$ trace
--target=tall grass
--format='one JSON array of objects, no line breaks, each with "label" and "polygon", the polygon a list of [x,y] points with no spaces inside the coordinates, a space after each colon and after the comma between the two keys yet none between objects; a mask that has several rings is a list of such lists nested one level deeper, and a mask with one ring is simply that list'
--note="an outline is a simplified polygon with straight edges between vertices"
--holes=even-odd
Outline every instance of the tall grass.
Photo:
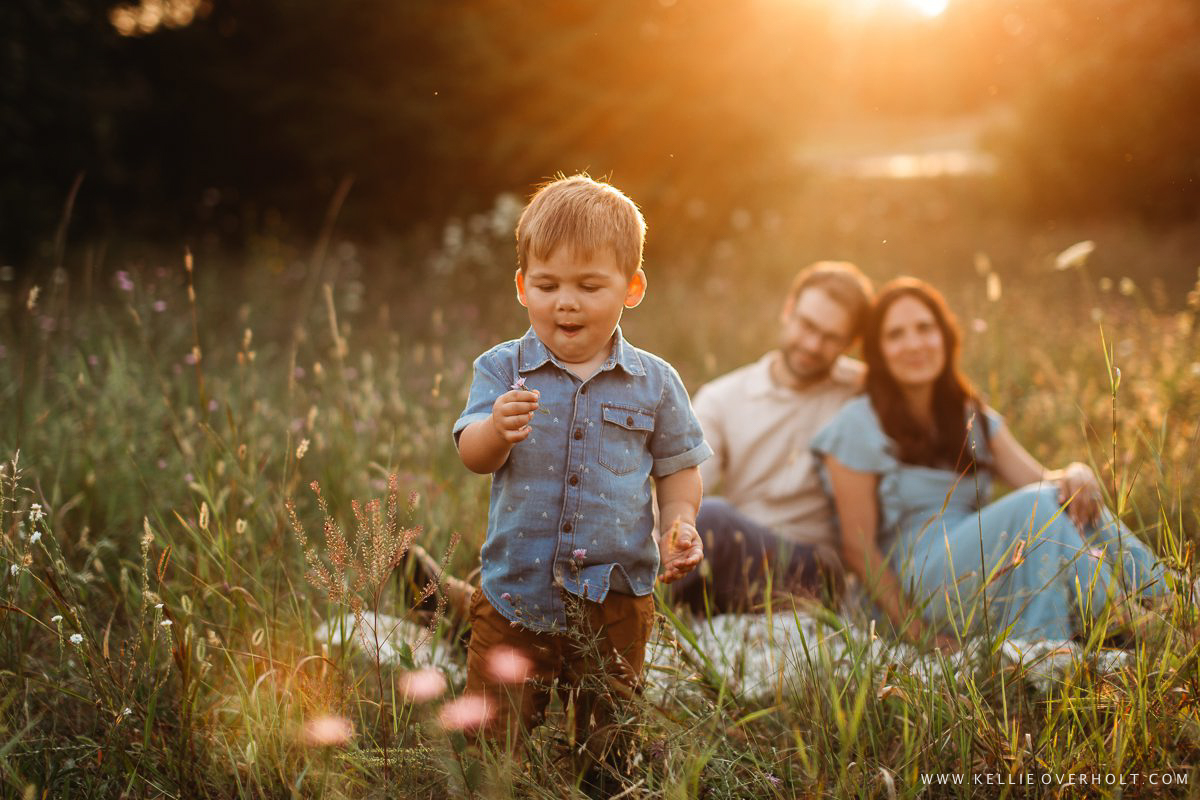
[{"label": "tall grass", "polygon": [[[413,542],[448,558],[451,573],[470,574],[484,533],[488,484],[460,467],[448,430],[464,402],[472,358],[493,342],[520,334],[526,323],[511,296],[511,202],[449,230],[439,243],[361,252],[343,242],[306,259],[265,244],[240,263],[185,262],[183,254],[47,274],[38,284],[0,281],[7,318],[0,341],[0,450],[8,459],[0,483],[3,614],[0,618],[0,778],[8,795],[38,796],[564,796],[572,779],[563,766],[570,725],[557,705],[519,762],[491,752],[478,759],[462,737],[437,724],[438,708],[407,702],[396,681],[417,664],[412,651],[385,665],[354,637],[318,641],[320,623],[352,613],[405,615],[420,589],[402,552]],[[1083,654],[1049,689],[1032,680],[1027,665],[1003,658],[1002,642],[975,642],[956,662],[937,655],[906,661],[825,612],[812,637],[776,647],[780,683],[764,694],[730,680],[721,656],[690,646],[711,622],[663,617],[660,642],[680,656],[632,722],[640,760],[628,778],[628,797],[961,796],[1110,793],[1107,786],[976,786],[974,775],[1141,774],[1127,795],[1172,796],[1194,792],[1199,741],[1200,649],[1186,592],[1154,629],[1129,639],[1130,657],[1114,672],[1095,667],[1109,632],[1091,630]],[[1077,268],[1056,273],[1034,258],[997,278],[985,258],[942,281],[966,328],[965,366],[1020,438],[1047,464],[1090,458],[1123,518],[1187,579],[1199,530],[1197,452],[1200,388],[1197,306],[1151,298],[1148,286],[1103,283]],[[755,262],[734,273],[710,262],[656,265],[647,303],[626,318],[629,338],[675,362],[690,386],[756,357],[775,340],[773,318],[791,253],[763,251],[761,230],[728,245]],[[336,569],[314,583],[305,576],[340,557],[313,537],[307,550],[294,538],[285,508],[292,501],[301,527],[345,526],[345,547],[364,554],[377,508],[352,505],[390,494],[391,550],[372,553],[357,607]],[[1191,779],[1186,786],[1151,787],[1146,775],[1171,771]],[[333,739],[313,735],[312,723],[327,717],[347,723]],[[433,621],[440,646],[454,648],[456,620]],[[921,775],[967,775],[965,784],[924,786]],[[317,481],[324,509],[307,487]]]}]

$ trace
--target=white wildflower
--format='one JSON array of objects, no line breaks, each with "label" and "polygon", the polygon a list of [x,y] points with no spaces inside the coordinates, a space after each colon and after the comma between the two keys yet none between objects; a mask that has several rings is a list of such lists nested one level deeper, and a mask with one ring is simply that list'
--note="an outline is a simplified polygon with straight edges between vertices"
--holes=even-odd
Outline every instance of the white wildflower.
[{"label": "white wildflower", "polygon": [[41,540],[42,534],[40,531],[35,531],[30,538],[30,544],[36,544]]},{"label": "white wildflower", "polygon": [[53,623],[57,624],[61,623],[62,619],[63,619],[62,615],[55,615],[49,620]]},{"label": "white wildflower", "polygon": [[36,522],[44,518],[45,515],[42,506],[39,504],[35,503],[30,506],[29,515],[31,521]]},{"label": "white wildflower", "polygon": [[20,573],[21,569],[20,565],[14,564],[10,567],[11,576],[16,576]]},{"label": "white wildflower", "polygon": [[80,645],[83,641],[83,637],[80,633],[75,633],[70,636],[70,642],[75,645]]},{"label": "white wildflower", "polygon": [[166,619],[160,622],[160,626],[165,627],[163,628],[168,628],[174,624],[170,619]]},{"label": "white wildflower", "polygon": [[1072,245],[1059,253],[1055,260],[1055,269],[1060,271],[1069,269],[1082,267],[1095,249],[1095,241],[1085,240]]}]

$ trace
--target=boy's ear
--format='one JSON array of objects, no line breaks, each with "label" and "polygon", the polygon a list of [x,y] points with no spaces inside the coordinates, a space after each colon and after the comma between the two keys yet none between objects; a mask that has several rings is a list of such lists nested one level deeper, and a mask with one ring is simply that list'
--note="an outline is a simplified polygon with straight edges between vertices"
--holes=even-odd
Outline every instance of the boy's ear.
[{"label": "boy's ear", "polygon": [[524,275],[522,269],[517,269],[515,276],[515,282],[518,300],[521,305],[527,307],[525,291]]},{"label": "boy's ear", "polygon": [[647,288],[647,279],[643,268],[638,268],[630,280],[624,302],[625,307],[629,308],[633,308],[639,305],[644,298]]}]

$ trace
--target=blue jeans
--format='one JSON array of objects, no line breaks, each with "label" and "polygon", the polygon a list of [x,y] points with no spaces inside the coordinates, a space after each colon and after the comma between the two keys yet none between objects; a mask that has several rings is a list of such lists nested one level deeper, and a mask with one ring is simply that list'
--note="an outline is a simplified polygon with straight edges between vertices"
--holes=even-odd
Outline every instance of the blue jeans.
[{"label": "blue jeans", "polygon": [[686,606],[696,613],[738,613],[762,608],[770,575],[771,594],[807,597],[831,604],[841,595],[844,573],[833,549],[799,544],[783,539],[766,527],[749,518],[722,497],[705,497],[699,509],[696,526],[704,542],[705,561],[686,576],[670,585],[668,598],[673,604]]}]

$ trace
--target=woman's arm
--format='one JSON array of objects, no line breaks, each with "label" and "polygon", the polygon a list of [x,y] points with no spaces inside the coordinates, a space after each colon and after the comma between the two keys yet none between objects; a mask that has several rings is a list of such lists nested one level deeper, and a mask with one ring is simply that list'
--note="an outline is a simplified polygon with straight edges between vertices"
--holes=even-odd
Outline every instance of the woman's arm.
[{"label": "woman's arm", "polygon": [[1058,502],[1067,505],[1066,514],[1081,529],[1096,519],[1101,506],[1101,495],[1099,483],[1091,468],[1080,462],[1074,462],[1059,470],[1048,470],[1020,444],[1005,426],[993,433],[990,442],[996,473],[1002,480],[1015,488],[1036,483],[1057,483],[1059,490]]},{"label": "woman's arm", "polygon": [[[924,633],[924,627],[920,618],[909,606],[899,580],[878,546],[878,474],[850,469],[832,456],[826,455],[825,462],[830,477],[841,530],[842,552],[845,565],[863,581],[871,597],[885,613],[899,632],[911,641],[918,641]],[[937,644],[944,648],[952,646],[952,641],[945,637],[938,637]]]}]

